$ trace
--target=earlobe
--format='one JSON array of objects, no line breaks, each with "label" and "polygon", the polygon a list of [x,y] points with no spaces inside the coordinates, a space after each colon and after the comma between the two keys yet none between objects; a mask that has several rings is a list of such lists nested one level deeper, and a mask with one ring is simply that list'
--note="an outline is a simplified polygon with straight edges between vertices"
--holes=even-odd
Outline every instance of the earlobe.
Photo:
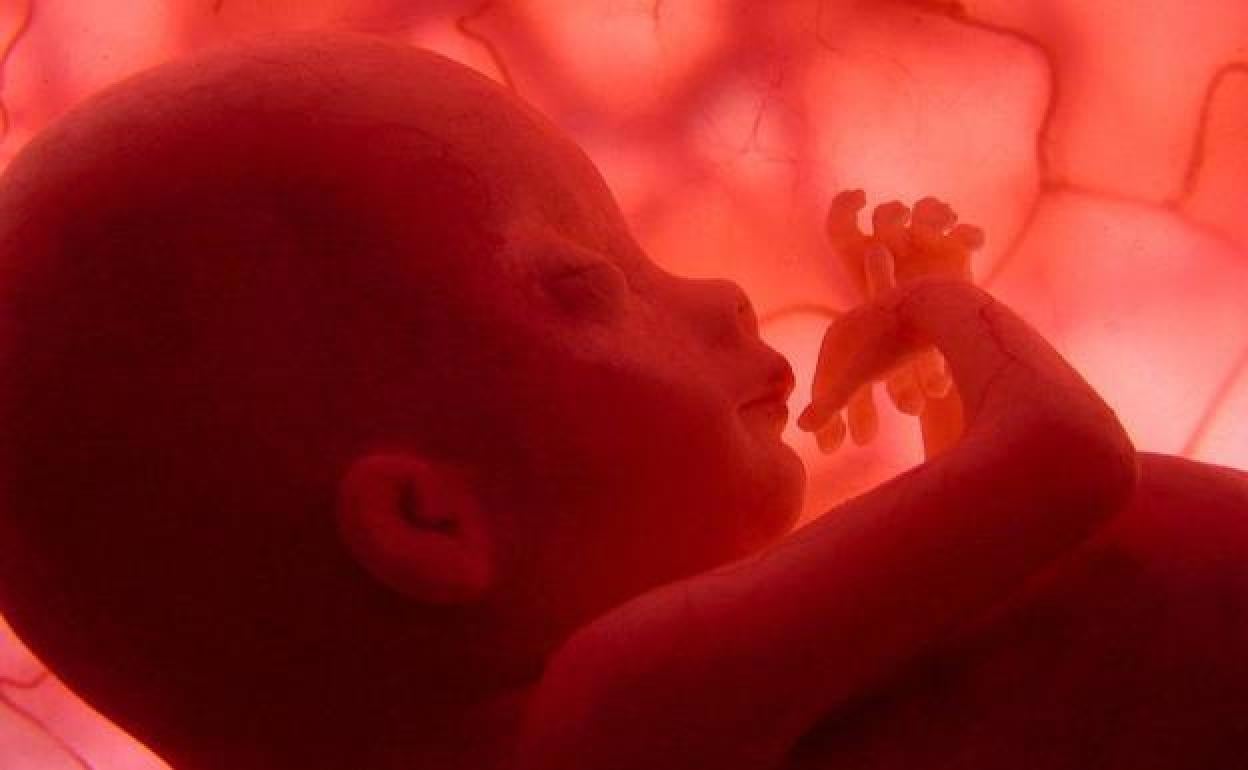
[{"label": "earlobe", "polygon": [[369,454],[354,461],[341,478],[337,506],[338,529],[351,556],[378,581],[412,599],[433,604],[461,604],[478,600],[492,584],[493,568],[485,515],[477,498],[462,473],[414,454]]}]

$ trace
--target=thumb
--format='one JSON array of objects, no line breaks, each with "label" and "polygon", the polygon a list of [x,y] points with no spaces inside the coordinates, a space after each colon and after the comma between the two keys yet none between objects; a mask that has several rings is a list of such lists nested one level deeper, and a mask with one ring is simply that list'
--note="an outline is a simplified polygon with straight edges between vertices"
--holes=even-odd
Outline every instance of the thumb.
[{"label": "thumb", "polygon": [[861,386],[881,377],[903,357],[917,347],[917,343],[907,331],[895,311],[896,302],[889,295],[882,299],[870,301],[850,311],[833,322],[827,329],[821,347],[812,384],[811,402],[798,419],[800,429],[815,432],[821,428],[847,404],[852,394]]}]

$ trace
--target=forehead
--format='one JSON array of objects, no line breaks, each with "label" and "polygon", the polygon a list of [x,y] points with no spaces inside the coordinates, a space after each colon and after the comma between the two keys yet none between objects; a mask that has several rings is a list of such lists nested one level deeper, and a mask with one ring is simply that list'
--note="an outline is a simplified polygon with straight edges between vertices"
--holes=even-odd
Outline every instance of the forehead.
[{"label": "forehead", "polygon": [[144,73],[104,92],[74,112],[10,168],[10,179],[22,173],[64,197],[68,188],[86,206],[110,200],[169,200],[169,190],[202,191],[206,198],[238,188],[262,194],[269,187],[279,199],[310,197],[377,223],[389,238],[411,237],[402,247],[454,253],[473,241],[505,260],[524,260],[527,244],[543,241],[566,242],[609,255],[634,251],[625,225],[603,180],[582,150],[550,122],[501,85],[438,55],[386,40],[334,33],[304,33],[233,44]]},{"label": "forehead", "polygon": [[615,203],[596,169],[578,148],[548,126],[510,122],[499,126],[491,143],[478,142],[472,134],[449,135],[431,152],[422,139],[398,135],[372,145],[360,158],[370,189],[379,191],[370,200],[382,203],[383,229],[400,240],[404,248],[434,257],[425,264],[429,271],[445,271],[445,280],[477,284],[495,277],[505,283],[527,281],[553,260],[572,258],[575,251],[587,251],[617,259],[636,259],[639,253]]},{"label": "forehead", "polygon": [[[334,41],[334,67],[350,88],[350,105],[336,104],[333,115],[351,114],[350,120],[338,127],[359,140],[348,140],[359,175],[380,188],[377,200],[393,208],[399,225],[418,207],[449,224],[463,219],[513,246],[504,252],[518,257],[524,251],[519,244],[545,240],[566,241],[607,254],[632,251],[632,242],[617,206],[602,177],[584,152],[563,132],[511,92],[475,72],[432,53],[383,42],[362,43]],[[307,57],[308,51],[296,47],[294,55]]]}]

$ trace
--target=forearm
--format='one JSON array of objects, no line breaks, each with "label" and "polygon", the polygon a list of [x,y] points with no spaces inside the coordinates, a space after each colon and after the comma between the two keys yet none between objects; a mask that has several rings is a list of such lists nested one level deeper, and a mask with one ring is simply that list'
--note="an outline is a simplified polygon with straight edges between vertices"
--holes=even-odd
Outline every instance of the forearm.
[{"label": "forearm", "polygon": [[[769,713],[767,704],[778,704],[779,734],[798,732],[849,696],[870,687],[953,626],[971,618],[1086,537],[1127,501],[1137,475],[1134,450],[1113,413],[1061,356],[1011,312],[971,285],[931,280],[892,294],[886,309],[899,328],[886,333],[902,348],[935,344],[946,357],[966,409],[967,431],[951,451],[837,508],[760,557],[685,586],[685,601],[701,609],[701,628],[741,629],[721,640],[705,639],[706,659],[755,660],[755,669],[740,665],[753,713]],[[878,376],[881,362],[896,361],[879,338],[845,363],[863,370],[846,378],[847,386]],[[708,670],[724,690],[734,685]]]},{"label": "forearm", "polygon": [[[1084,538],[1125,503],[1135,484],[1135,451],[1111,410],[1051,347],[1013,313],[973,286],[930,280],[890,295],[898,346],[936,345],[945,355],[965,405],[967,428],[961,440],[947,453],[834,510],[729,580],[695,590],[740,591],[742,596],[769,596],[751,603],[762,627],[785,630],[760,644],[744,638],[736,654],[806,663],[783,667],[751,684],[771,693],[788,723],[775,725],[778,736],[794,737],[845,699],[872,686],[954,626],[994,603]],[[885,342],[873,341],[865,354],[847,359],[865,370],[847,381],[872,378],[879,362],[891,360]]]},{"label": "forearm", "polygon": [[[771,552],[743,577],[697,589],[737,594],[739,599],[719,598],[721,606],[749,603],[761,637],[746,638],[727,655],[766,661],[755,680],[741,683],[764,714],[773,703],[778,719],[769,726],[775,745],[787,747],[811,726],[853,696],[869,691],[921,652],[1019,588],[1023,582],[1075,546],[1125,503],[1133,483],[1130,451],[1093,437],[1063,427],[1043,431],[1054,443],[1040,455],[1034,453],[1043,440],[1010,442],[986,441],[975,451],[969,443],[838,508]],[[1025,467],[1016,457],[1031,454]]]}]

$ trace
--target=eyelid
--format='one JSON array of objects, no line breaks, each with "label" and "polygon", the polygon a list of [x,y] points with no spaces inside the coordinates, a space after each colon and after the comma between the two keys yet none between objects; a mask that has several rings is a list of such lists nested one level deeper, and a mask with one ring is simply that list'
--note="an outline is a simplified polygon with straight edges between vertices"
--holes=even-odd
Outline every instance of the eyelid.
[{"label": "eyelid", "polygon": [[608,260],[600,259],[585,260],[560,266],[551,272],[551,278],[558,279],[577,276],[598,270],[610,270],[623,277],[623,272],[618,265]]},{"label": "eyelid", "polygon": [[624,271],[612,261],[599,258],[570,260],[546,272],[543,281],[548,296],[552,297],[556,304],[575,317],[604,319],[611,318],[623,307],[625,298],[630,292],[630,285]]}]

